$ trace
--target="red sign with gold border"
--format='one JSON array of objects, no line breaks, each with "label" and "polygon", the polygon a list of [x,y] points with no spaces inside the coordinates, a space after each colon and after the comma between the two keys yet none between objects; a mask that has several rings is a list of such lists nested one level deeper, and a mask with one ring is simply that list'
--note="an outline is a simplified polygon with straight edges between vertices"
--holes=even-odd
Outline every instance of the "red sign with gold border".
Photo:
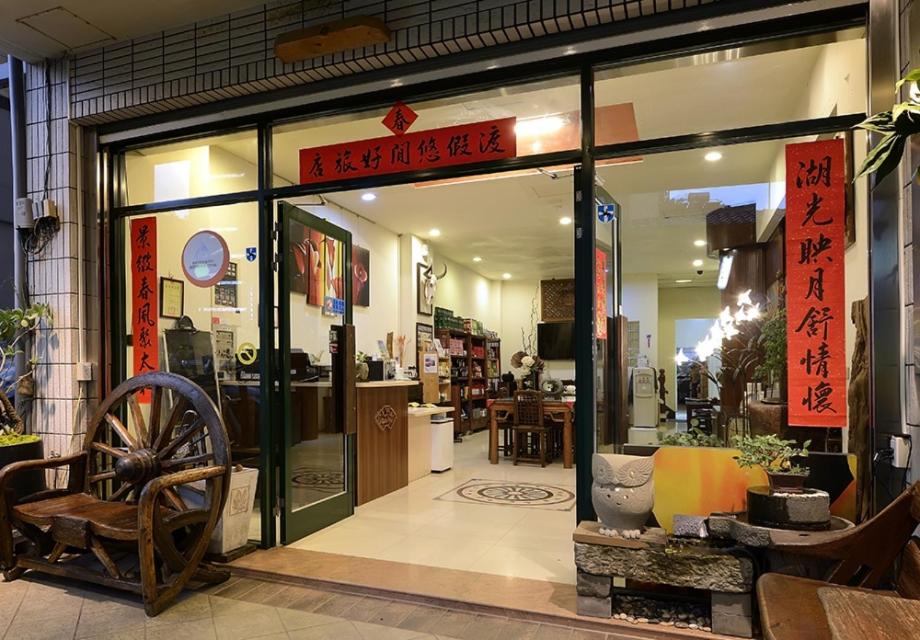
[{"label": "red sign with gold border", "polygon": [[845,328],[846,321],[844,256],[845,242],[845,185],[844,140],[833,140],[786,145],[786,270],[788,358],[788,412],[790,425],[812,427],[847,427]]},{"label": "red sign with gold border", "polygon": [[[130,226],[132,306],[131,322],[133,341],[133,371],[135,375],[158,370],[159,366],[158,329],[158,316],[159,312],[157,278],[157,221],[154,216],[132,220]],[[138,397],[143,402],[149,402],[149,391]]]},{"label": "red sign with gold border", "polygon": [[515,118],[508,118],[344,143],[301,149],[299,153],[300,184],[316,183],[482,162],[516,157]]}]

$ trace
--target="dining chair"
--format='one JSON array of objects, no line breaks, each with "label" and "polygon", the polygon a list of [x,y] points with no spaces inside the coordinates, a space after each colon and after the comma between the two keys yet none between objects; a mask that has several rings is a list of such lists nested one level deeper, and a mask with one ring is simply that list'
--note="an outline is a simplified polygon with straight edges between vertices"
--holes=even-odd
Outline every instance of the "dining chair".
[{"label": "dining chair", "polygon": [[512,461],[515,466],[519,461],[538,462],[545,468],[549,457],[549,429],[545,426],[543,408],[543,394],[539,391],[527,390],[515,391],[514,398],[514,414],[512,430]]}]

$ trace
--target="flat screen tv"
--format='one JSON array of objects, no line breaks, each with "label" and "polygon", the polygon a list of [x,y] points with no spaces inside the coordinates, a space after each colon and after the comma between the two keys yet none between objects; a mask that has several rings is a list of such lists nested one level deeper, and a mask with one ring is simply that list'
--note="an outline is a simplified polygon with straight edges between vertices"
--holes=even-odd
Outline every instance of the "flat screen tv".
[{"label": "flat screen tv", "polygon": [[538,356],[545,360],[574,360],[574,322],[556,322],[554,323],[540,323],[537,327]]}]

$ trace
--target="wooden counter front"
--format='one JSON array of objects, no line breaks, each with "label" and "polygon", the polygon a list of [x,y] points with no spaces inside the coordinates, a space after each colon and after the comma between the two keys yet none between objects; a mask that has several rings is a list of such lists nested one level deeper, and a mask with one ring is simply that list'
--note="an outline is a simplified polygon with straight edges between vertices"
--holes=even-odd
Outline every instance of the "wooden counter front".
[{"label": "wooden counter front", "polygon": [[418,383],[405,381],[357,383],[357,412],[358,416],[357,451],[357,504],[361,505],[406,486],[408,482],[408,387]]}]

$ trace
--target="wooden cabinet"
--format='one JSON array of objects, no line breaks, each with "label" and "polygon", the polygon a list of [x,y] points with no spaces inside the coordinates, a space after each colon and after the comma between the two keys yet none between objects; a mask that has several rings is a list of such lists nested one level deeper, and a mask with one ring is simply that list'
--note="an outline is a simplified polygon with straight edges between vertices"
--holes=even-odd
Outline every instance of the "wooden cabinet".
[{"label": "wooden cabinet", "polygon": [[418,382],[390,382],[362,383],[357,384],[358,431],[357,436],[357,504],[361,505],[408,485],[408,387]]}]

